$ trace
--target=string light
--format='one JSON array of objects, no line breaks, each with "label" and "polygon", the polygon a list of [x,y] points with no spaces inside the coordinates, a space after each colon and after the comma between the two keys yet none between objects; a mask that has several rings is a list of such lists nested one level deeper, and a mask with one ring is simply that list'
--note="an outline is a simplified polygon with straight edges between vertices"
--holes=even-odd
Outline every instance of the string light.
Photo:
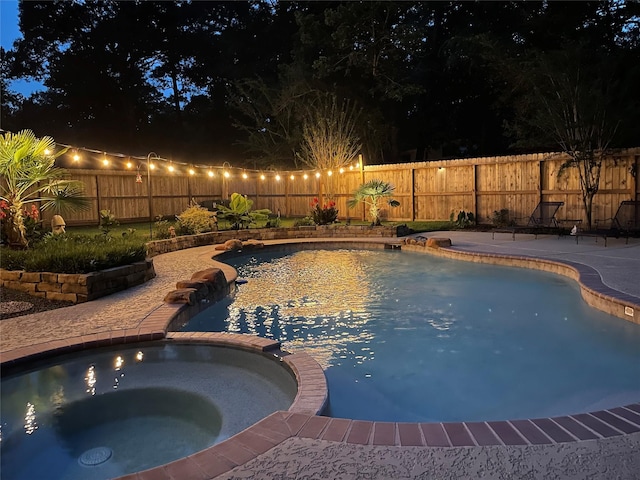
[{"label": "string light", "polygon": [[[236,170],[239,177],[245,180],[251,176],[247,172],[255,172],[262,181],[266,180],[265,174],[256,169],[236,168],[226,161],[220,166],[196,165],[164,159],[154,154],[153,160],[157,163],[151,163],[149,158],[109,152],[82,147],[77,147],[56,142],[56,148],[63,148],[71,150],[71,159],[78,165],[82,159],[82,151],[97,154],[102,157],[100,161],[104,168],[116,167],[130,169],[135,168],[135,164],[141,161],[147,164],[149,171],[155,170],[158,161],[168,173],[180,173],[180,165],[184,166],[184,173],[193,176],[205,171],[210,178],[216,177],[216,170],[225,178],[233,178]],[[287,176],[293,181],[300,177],[305,180],[309,179],[312,174],[319,180],[323,173],[327,176],[333,176],[333,170],[311,171],[303,171],[287,172]],[[352,171],[361,167],[362,162],[358,161],[347,167]],[[284,177],[276,172],[272,172],[276,181],[281,181]],[[44,155],[52,155],[55,150],[45,148]],[[346,167],[338,169],[341,174],[346,171]],[[118,157],[121,161],[112,161]]]}]

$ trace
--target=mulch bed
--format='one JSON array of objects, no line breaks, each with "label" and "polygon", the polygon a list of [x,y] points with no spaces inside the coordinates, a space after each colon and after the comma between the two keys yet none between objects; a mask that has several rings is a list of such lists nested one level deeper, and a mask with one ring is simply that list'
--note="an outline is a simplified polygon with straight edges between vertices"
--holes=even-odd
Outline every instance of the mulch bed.
[{"label": "mulch bed", "polygon": [[0,286],[0,320],[9,318],[41,312],[74,305],[74,302],[64,301],[55,301],[33,296],[21,291],[7,289]]}]

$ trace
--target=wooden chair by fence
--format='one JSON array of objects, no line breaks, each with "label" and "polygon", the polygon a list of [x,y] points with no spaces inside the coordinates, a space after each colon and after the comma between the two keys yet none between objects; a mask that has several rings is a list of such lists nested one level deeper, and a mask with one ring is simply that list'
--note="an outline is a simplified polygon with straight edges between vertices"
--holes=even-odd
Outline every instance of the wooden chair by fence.
[{"label": "wooden chair by fence", "polygon": [[607,238],[615,237],[613,238],[625,237],[627,245],[630,235],[640,234],[640,201],[634,201],[630,200],[621,202],[614,217],[608,219],[595,221],[595,229],[583,232],[579,231],[576,235],[576,243],[578,243],[580,237],[595,237],[597,242],[597,238],[603,238],[605,246],[607,245]]},{"label": "wooden chair by fence", "polygon": [[527,225],[515,225],[511,227],[492,229],[492,238],[495,239],[495,233],[512,233],[512,240],[515,240],[515,236],[516,232],[531,233],[537,238],[538,233],[549,230],[557,230],[559,227],[556,217],[558,211],[565,202],[540,202],[532,213],[527,219]]}]

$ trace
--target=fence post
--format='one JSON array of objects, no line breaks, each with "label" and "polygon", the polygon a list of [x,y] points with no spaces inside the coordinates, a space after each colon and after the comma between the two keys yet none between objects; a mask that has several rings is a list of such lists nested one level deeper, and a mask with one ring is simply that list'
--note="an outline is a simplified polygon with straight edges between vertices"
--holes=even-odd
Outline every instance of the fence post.
[{"label": "fence post", "polygon": [[95,174],[96,188],[96,195],[97,215],[97,219],[98,227],[100,224],[100,220],[101,202],[100,185],[99,176]]},{"label": "fence post", "polygon": [[411,183],[410,187],[411,203],[411,213],[410,217],[412,222],[415,221],[416,217],[415,212],[416,211],[415,204],[415,169],[411,167]]}]

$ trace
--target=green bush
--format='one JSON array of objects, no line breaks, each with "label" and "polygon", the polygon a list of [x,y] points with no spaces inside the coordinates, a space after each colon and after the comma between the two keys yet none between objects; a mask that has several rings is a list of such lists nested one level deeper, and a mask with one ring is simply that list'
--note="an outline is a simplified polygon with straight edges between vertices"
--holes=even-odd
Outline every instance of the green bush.
[{"label": "green bush", "polygon": [[313,218],[309,216],[304,217],[299,219],[296,219],[294,223],[294,227],[303,226],[315,226],[316,224]]},{"label": "green bush", "polygon": [[167,239],[171,237],[170,229],[173,225],[167,220],[162,219],[162,217],[157,217],[157,220],[154,225],[155,229],[155,235],[157,239]]},{"label": "green bush", "polygon": [[104,209],[99,211],[100,223],[100,228],[103,234],[106,235],[110,232],[112,228],[120,225],[115,216],[109,209]]},{"label": "green bush", "polygon": [[493,212],[491,220],[493,225],[497,227],[503,227],[510,226],[514,224],[514,222],[510,220],[509,210],[505,208],[498,211],[497,210]]},{"label": "green bush", "polygon": [[68,234],[56,235],[48,234],[43,239],[28,250],[13,250],[3,247],[0,256],[0,267],[9,270],[22,270],[36,272],[71,273],[86,273],[129,264],[143,260],[146,256],[146,246],[143,240],[130,236],[115,238],[108,235],[72,235]]},{"label": "green bush", "polygon": [[190,235],[213,231],[215,224],[215,214],[203,207],[197,204],[193,204],[179,215],[177,217],[177,229],[180,235]]},{"label": "green bush", "polygon": [[457,218],[454,216],[454,212],[451,212],[450,217],[450,221],[455,227],[464,229],[466,227],[470,226],[475,225],[475,217],[473,213],[469,211],[470,212],[466,212],[462,210],[458,213]]}]

